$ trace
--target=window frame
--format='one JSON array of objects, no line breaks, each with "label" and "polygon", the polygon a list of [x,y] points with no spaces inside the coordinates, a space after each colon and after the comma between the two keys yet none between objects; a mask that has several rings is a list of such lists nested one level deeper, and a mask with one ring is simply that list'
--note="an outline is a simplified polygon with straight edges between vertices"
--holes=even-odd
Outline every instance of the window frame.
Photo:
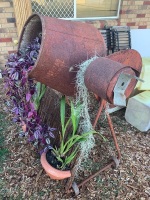
[{"label": "window frame", "polygon": [[100,20],[108,20],[119,19],[120,10],[121,6],[121,0],[118,0],[118,2],[117,15],[115,16],[101,17],[93,17],[81,18],[77,18],[76,15],[76,11],[77,5],[76,4],[76,0],[74,0],[74,18],[59,18],[65,20],[81,21],[90,21],[95,20],[93,21]]}]

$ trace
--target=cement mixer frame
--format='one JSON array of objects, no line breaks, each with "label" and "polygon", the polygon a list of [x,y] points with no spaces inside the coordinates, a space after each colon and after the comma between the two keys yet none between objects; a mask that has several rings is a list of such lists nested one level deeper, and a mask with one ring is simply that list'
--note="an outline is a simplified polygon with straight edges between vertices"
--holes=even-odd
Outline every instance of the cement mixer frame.
[{"label": "cement mixer frame", "polygon": [[117,168],[119,165],[121,157],[121,154],[119,146],[117,140],[116,135],[114,130],[113,125],[109,112],[107,112],[106,108],[107,102],[106,100],[98,98],[99,102],[100,105],[96,116],[93,125],[94,130],[96,126],[103,110],[105,111],[108,123],[110,130],[111,135],[113,139],[116,151],[117,151],[117,155],[116,157],[112,156],[111,161],[104,167],[100,169],[96,172],[81,182],[82,183],[76,184],[77,183],[73,180],[75,179],[75,173],[74,175],[75,166],[71,171],[72,177],[67,180],[65,188],[65,192],[68,194],[69,193],[74,192],[76,196],[79,194],[79,188],[83,187],[86,183],[92,179],[97,176],[102,172],[109,169],[110,168]]},{"label": "cement mixer frame", "polygon": [[[40,33],[42,33],[42,40],[41,47],[38,58],[33,68],[29,74],[29,77],[32,78],[68,96],[74,96],[75,92],[75,83],[72,83],[76,76],[76,73],[70,73],[70,68],[74,68],[77,70],[76,66],[80,63],[92,57],[96,54],[99,56],[88,68],[85,74],[85,84],[89,90],[96,94],[100,105],[93,126],[95,128],[102,111],[105,110],[108,123],[115,147],[118,155],[116,157],[112,157],[111,162],[106,166],[86,179],[84,181],[77,185],[74,180],[75,176],[75,166],[71,169],[72,176],[67,181],[65,191],[67,193],[74,191],[77,196],[79,193],[79,188],[81,187],[94,177],[98,175],[99,173],[112,167],[118,167],[121,158],[121,154],[110,116],[106,108],[107,101],[112,104],[114,103],[114,95],[115,93],[114,88],[121,73],[127,73],[132,77],[139,76],[141,71],[142,63],[141,57],[137,51],[133,50],[127,50],[118,52],[108,56],[106,56],[106,46],[103,38],[99,31],[91,25],[85,23],[68,21],[46,17],[35,14],[30,16],[25,25],[22,31],[18,48],[22,50]],[[123,96],[129,97],[137,81],[134,77],[124,90]],[[99,79],[99,73],[102,80]],[[101,67],[96,67],[101,65]]]}]

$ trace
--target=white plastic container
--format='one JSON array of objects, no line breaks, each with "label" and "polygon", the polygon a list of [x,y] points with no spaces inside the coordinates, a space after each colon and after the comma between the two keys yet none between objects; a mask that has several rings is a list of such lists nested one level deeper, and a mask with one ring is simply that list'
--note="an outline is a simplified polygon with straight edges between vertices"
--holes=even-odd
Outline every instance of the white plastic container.
[{"label": "white plastic container", "polygon": [[143,132],[144,131],[146,131],[150,129],[150,91],[145,91],[129,99],[126,110],[125,117],[126,121],[135,127],[139,130]]},{"label": "white plastic container", "polygon": [[144,82],[140,82],[139,80],[136,86],[137,90],[140,91],[150,90],[150,58],[142,58],[142,64],[143,62],[142,67],[142,68],[140,76],[141,79],[145,81]]}]

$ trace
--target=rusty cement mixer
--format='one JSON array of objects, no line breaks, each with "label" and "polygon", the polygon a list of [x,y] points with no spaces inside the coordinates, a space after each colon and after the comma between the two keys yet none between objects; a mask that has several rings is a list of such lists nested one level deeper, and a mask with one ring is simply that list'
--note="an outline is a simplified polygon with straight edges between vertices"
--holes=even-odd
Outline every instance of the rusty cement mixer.
[{"label": "rusty cement mixer", "polygon": [[19,43],[19,48],[23,49],[37,36],[42,32],[42,38],[41,47],[38,58],[33,69],[29,75],[32,78],[66,95],[71,96],[74,94],[75,79],[76,73],[70,71],[77,71],[76,65],[88,59],[95,55],[100,56],[106,56],[106,47],[102,36],[97,29],[90,25],[85,23],[75,22],[42,16],[34,14],[26,22],[22,31]]},{"label": "rusty cement mixer", "polygon": [[[77,70],[79,70],[79,66],[82,62],[87,60],[96,55],[98,58],[91,62],[87,68],[84,75],[84,81],[87,88],[100,98],[100,106],[92,127],[95,128],[103,108],[105,111],[110,129],[118,155],[115,159],[113,156],[111,163],[88,178],[74,188],[73,189],[77,195],[78,188],[84,185],[88,181],[101,172],[115,165],[117,167],[119,164],[121,156],[120,151],[109,113],[107,112],[106,107],[107,102],[117,105],[125,105],[125,100],[130,95],[136,84],[141,71],[142,61],[140,54],[134,50],[128,50],[117,52],[106,57],[106,48],[103,37],[99,31],[91,25],[85,23],[69,21],[54,18],[46,17],[34,14],[26,22],[22,31],[19,43],[19,49],[23,50],[31,41],[41,33],[42,35],[42,39],[40,51],[34,67],[30,73],[29,71],[29,77],[33,78],[38,81],[68,96],[72,96],[76,93],[75,85],[75,81]],[[74,179],[74,167],[72,170],[72,176],[68,181],[65,188],[67,192],[71,191],[72,184]]]},{"label": "rusty cement mixer", "polygon": [[[106,57],[106,53],[106,48],[103,37],[99,31],[91,25],[86,23],[76,22],[47,17],[34,14],[27,20],[22,31],[19,43],[19,48],[23,50],[35,37],[42,33],[42,39],[40,51],[36,62],[34,67],[30,73],[29,72],[29,77],[33,78],[38,81],[68,96],[73,96],[75,92],[75,81],[76,73],[78,69],[78,64],[96,55],[99,57],[104,57],[108,58],[105,60],[101,58],[97,59],[90,65],[88,71],[87,69],[85,80],[87,88],[99,96],[100,96],[109,102],[114,104],[113,97],[114,91],[113,91],[117,81],[120,74],[124,72],[130,75],[135,76],[139,76],[142,64],[140,54],[134,50],[128,50],[115,53],[111,55]],[[126,87],[124,92],[127,98],[129,96],[135,86],[137,81],[136,79],[132,79],[130,84]],[[108,82],[105,84],[103,83]]]}]

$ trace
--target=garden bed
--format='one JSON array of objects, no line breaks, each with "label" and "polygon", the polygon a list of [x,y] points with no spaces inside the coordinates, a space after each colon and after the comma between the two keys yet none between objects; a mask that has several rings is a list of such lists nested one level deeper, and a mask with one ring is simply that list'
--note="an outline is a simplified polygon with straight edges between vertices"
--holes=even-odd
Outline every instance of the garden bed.
[{"label": "garden bed", "polygon": [[[75,198],[72,194],[67,196],[63,194],[64,185],[64,181],[53,181],[46,175],[40,163],[40,158],[32,145],[30,144],[24,139],[18,137],[19,131],[19,127],[16,126],[9,123],[9,126],[5,126],[5,136],[6,146],[9,151],[9,155],[3,164],[3,172],[1,173],[0,186],[0,199],[10,199],[19,200],[23,199],[52,200],[67,199],[65,200],[78,199],[88,199],[109,200],[113,199],[124,200],[148,200],[150,193],[150,187],[149,183],[150,179],[149,162],[150,146],[149,148],[150,140],[149,133],[142,133],[129,125],[124,118],[124,109],[113,114],[112,118],[115,130],[120,147],[122,156],[121,164],[117,170],[109,170],[101,174],[86,184],[84,188],[81,188],[80,195]],[[106,142],[102,141],[100,137],[96,136],[96,146],[92,151],[88,160],[82,164],[86,166],[84,172],[80,173],[76,181],[79,182],[92,173],[97,170],[106,163],[109,156],[114,154],[114,147],[112,139],[110,137],[108,126],[104,116],[102,116],[97,128],[110,140]],[[4,100],[6,98],[2,90],[3,88],[2,80],[1,78],[0,89],[0,113],[6,113],[5,109]],[[11,116],[7,114],[3,120],[11,121]]]}]

